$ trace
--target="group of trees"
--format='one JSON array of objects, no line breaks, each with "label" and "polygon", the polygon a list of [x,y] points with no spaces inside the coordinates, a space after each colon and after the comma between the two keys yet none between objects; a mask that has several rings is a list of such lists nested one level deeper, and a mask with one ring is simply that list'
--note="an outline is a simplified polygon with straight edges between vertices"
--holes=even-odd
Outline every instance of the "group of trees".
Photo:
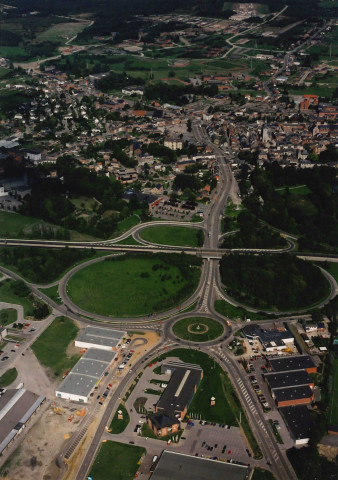
[{"label": "group of trees", "polygon": [[[240,189],[244,198],[243,203],[246,208],[253,216],[285,231],[300,235],[300,247],[304,249],[320,248],[320,243],[330,244],[335,248],[338,244],[338,197],[336,193],[336,172],[334,168],[326,167],[316,167],[312,169],[297,169],[293,167],[282,168],[278,163],[267,164],[262,168],[256,167],[249,177],[246,171],[243,171]],[[294,193],[287,187],[303,185],[309,188],[309,193]],[[276,189],[286,187],[282,193]]]},{"label": "group of trees", "polygon": [[[60,250],[52,250],[36,248],[12,247],[5,247],[0,249],[0,260],[2,264],[18,271],[26,278],[30,281],[36,283],[46,283],[54,280],[68,268],[80,261],[93,256],[96,252],[92,249],[88,250],[71,249],[67,248]],[[12,288],[14,293],[19,296],[24,297],[29,295],[30,291],[25,282],[13,282]]]},{"label": "group of trees", "polygon": [[233,255],[223,256],[220,265],[220,271],[223,284],[227,287],[228,293],[246,304],[251,305],[257,308],[271,310],[276,309],[282,311],[297,309],[310,305],[324,297],[327,292],[327,282],[318,268],[307,262],[287,254],[254,256],[250,255]]},{"label": "group of trees", "polygon": [[[31,291],[28,286],[21,280],[11,281],[11,289],[16,296],[21,297],[27,297],[31,299],[34,306],[32,313],[34,317],[38,320],[42,319],[49,315],[49,310],[48,305],[44,303],[37,300],[33,295]],[[17,326],[22,324],[15,324],[12,326],[16,325]]]},{"label": "group of trees", "polygon": [[[68,229],[74,230],[102,238],[108,238],[117,228],[118,222],[127,217],[136,209],[147,210],[147,205],[142,204],[135,199],[128,204],[123,198],[123,187],[121,183],[113,178],[100,175],[78,165],[76,161],[70,157],[63,157],[58,159],[56,166],[60,180],[56,179],[37,177],[33,183],[31,195],[25,197],[20,212],[25,215],[36,217]],[[99,206],[89,218],[76,215],[74,206],[69,197],[73,195],[79,195],[95,199],[99,202]],[[119,145],[114,152],[118,155]],[[106,211],[112,211],[108,216]],[[121,151],[121,156],[125,153]]]},{"label": "group of trees", "polygon": [[234,234],[225,237],[222,244],[222,248],[282,248],[286,246],[285,240],[280,235],[280,234],[261,224],[254,215],[247,211],[242,211],[237,218],[237,226],[239,231]]},{"label": "group of trees", "polygon": [[198,95],[204,96],[204,95],[212,97],[218,94],[218,89],[217,85],[205,86],[206,85],[198,86],[194,86],[190,84],[186,85],[169,85],[162,83],[152,84],[146,86],[144,93],[145,98],[148,100],[159,100],[165,102],[173,103],[176,105],[185,105],[190,102],[188,97]]}]

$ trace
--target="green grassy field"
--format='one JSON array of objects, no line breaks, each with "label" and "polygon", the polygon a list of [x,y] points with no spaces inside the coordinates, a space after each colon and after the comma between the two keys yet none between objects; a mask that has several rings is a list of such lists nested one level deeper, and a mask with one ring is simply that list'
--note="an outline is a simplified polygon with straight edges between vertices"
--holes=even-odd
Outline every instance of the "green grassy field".
[{"label": "green grassy field", "polygon": [[163,226],[155,226],[144,229],[140,232],[140,236],[143,240],[154,243],[164,245],[197,247],[203,245],[199,245],[198,236],[199,230],[187,227]]},{"label": "green grassy field", "polygon": [[[4,309],[0,311],[0,323],[2,326],[6,326],[17,321],[17,310],[10,308],[6,309]],[[0,296],[1,298],[1,294]]]},{"label": "green grassy field", "polygon": [[338,426],[338,359],[337,357],[334,361],[334,365],[332,377],[332,389],[330,395],[330,406],[328,418],[328,422],[329,424],[334,426]]},{"label": "green grassy field", "polygon": [[0,282],[0,299],[1,301],[18,305],[22,305],[24,309],[24,313],[25,317],[33,315],[34,306],[30,300],[26,297],[20,297],[14,294],[11,288],[12,283],[13,284],[14,280],[5,279],[7,280]]},{"label": "green grassy field", "polygon": [[139,224],[140,222],[140,218],[136,215],[131,215],[118,223],[117,229],[112,237],[113,238],[115,238],[121,235],[126,232],[133,227]]},{"label": "green grassy field", "polygon": [[288,90],[289,95],[302,95],[306,94],[313,95],[318,95],[319,97],[323,97],[332,98],[333,95],[336,87],[334,86],[316,85],[318,86],[309,86],[299,89],[295,89],[291,87]]},{"label": "green grassy field", "polygon": [[32,226],[42,222],[36,218],[28,217],[18,214],[4,211],[0,211],[0,236],[5,238],[14,236],[18,235],[22,231],[32,228]]},{"label": "green grassy field", "polygon": [[271,472],[266,470],[263,470],[259,468],[255,468],[253,474],[251,478],[251,480],[275,480],[275,478]]},{"label": "green grassy field", "polygon": [[[194,342],[203,342],[212,340],[222,335],[224,331],[223,325],[217,321],[210,319],[211,318],[191,317],[193,318],[188,318],[177,321],[173,326],[173,332],[177,337]],[[197,326],[200,326],[199,331]]]},{"label": "green grassy field", "polygon": [[[109,429],[112,431],[109,433],[115,434],[119,434],[123,432],[129,423],[130,419],[129,415],[124,405],[120,403],[116,410],[115,414],[112,420]],[[118,411],[121,410],[123,414],[123,419],[118,419]]]},{"label": "green grassy field", "polygon": [[[186,295],[184,290],[188,285],[188,281],[182,275],[178,267],[166,265],[155,255],[147,258],[135,257],[120,257],[115,261],[104,261],[84,268],[71,277],[67,288],[72,301],[88,312],[116,317],[144,315],[156,311],[164,310],[179,303]],[[197,286],[199,275],[199,269],[193,269],[193,284]],[[156,269],[156,265],[161,265],[164,267]]]},{"label": "green grassy field", "polygon": [[17,368],[12,368],[8,370],[0,377],[0,388],[3,388],[8,386],[14,382],[16,380],[18,373],[16,369]]},{"label": "green grassy field", "polygon": [[306,195],[312,192],[311,191],[306,185],[298,185],[300,186],[291,187],[285,187],[276,189],[276,191],[280,194],[284,194],[287,189],[288,188],[290,193],[300,195]]},{"label": "green grassy field", "polygon": [[59,296],[58,291],[58,285],[53,286],[48,288],[39,288],[39,289],[42,293],[46,295],[58,304],[61,305],[63,303]]},{"label": "green grassy field", "polygon": [[40,363],[51,370],[55,376],[60,376],[65,371],[73,367],[80,357],[80,355],[67,356],[67,348],[76,337],[79,329],[72,320],[66,317],[57,317],[51,324],[38,338],[32,345],[32,349]]},{"label": "green grassy field", "polygon": [[37,39],[41,41],[48,41],[64,43],[64,42],[80,32],[85,28],[86,24],[78,22],[71,22],[69,23],[62,23],[52,26],[43,32],[42,32],[37,35]]},{"label": "green grassy field", "polygon": [[89,475],[95,480],[132,480],[137,472],[140,459],[142,455],[145,455],[146,451],[144,448],[116,442],[108,441],[101,444],[101,445]]},{"label": "green grassy field", "polygon": [[325,268],[335,279],[338,283],[338,262],[317,262],[317,265],[321,267],[321,268]]}]

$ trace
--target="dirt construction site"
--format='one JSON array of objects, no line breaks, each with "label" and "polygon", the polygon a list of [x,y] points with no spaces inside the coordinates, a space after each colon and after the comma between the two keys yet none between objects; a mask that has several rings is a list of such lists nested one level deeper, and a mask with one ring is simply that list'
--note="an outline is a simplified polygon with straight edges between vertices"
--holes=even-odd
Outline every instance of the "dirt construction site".
[{"label": "dirt construction site", "polygon": [[[13,480],[23,479],[28,480],[56,480],[60,473],[60,468],[57,464],[56,459],[60,452],[64,451],[66,444],[80,425],[88,416],[95,405],[96,401],[83,405],[55,398],[55,390],[59,381],[51,381],[44,369],[35,358],[31,350],[27,356],[32,357],[26,364],[35,365],[40,381],[36,379],[27,383],[28,388],[34,387],[38,388],[38,393],[46,395],[46,402],[32,420],[32,427],[28,427],[18,436],[18,440],[14,444],[14,448],[18,445],[16,449],[10,454],[0,470],[0,479]],[[158,336],[153,332],[147,332],[143,335],[139,335],[135,332],[132,345],[135,351],[132,364],[136,363],[140,357],[147,353],[158,340]],[[75,453],[68,464],[67,478],[75,471],[86,449],[87,443],[94,435],[103,411],[102,407],[88,431],[87,440]],[[114,392],[119,382],[117,378],[111,381]],[[119,378],[123,377],[127,373],[123,371]],[[20,373],[20,365],[16,365],[18,369]],[[26,366],[22,366],[24,371]]]}]

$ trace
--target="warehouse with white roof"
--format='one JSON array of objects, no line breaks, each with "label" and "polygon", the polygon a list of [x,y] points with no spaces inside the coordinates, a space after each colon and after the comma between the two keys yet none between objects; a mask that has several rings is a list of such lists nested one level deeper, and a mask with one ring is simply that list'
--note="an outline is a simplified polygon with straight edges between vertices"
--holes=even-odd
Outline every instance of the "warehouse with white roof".
[{"label": "warehouse with white roof", "polygon": [[56,393],[57,397],[74,401],[86,403],[88,402],[91,393],[96,385],[111,366],[116,355],[116,352],[103,350],[98,348],[90,348],[77,363],[62,383]]},{"label": "warehouse with white roof", "polygon": [[111,351],[113,350],[116,351],[120,345],[123,338],[126,336],[126,332],[121,331],[107,328],[103,328],[94,326],[88,326],[83,330],[75,341],[75,346],[82,348],[93,348]]}]

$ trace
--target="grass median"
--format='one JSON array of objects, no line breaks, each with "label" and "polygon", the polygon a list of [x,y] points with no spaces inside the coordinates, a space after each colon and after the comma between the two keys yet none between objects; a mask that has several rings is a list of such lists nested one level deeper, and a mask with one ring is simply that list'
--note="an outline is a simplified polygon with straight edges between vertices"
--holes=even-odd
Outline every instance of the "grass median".
[{"label": "grass median", "polygon": [[175,226],[153,226],[141,230],[140,237],[144,240],[152,243],[164,245],[179,246],[199,247],[203,246],[204,240],[203,230],[194,228]]}]

